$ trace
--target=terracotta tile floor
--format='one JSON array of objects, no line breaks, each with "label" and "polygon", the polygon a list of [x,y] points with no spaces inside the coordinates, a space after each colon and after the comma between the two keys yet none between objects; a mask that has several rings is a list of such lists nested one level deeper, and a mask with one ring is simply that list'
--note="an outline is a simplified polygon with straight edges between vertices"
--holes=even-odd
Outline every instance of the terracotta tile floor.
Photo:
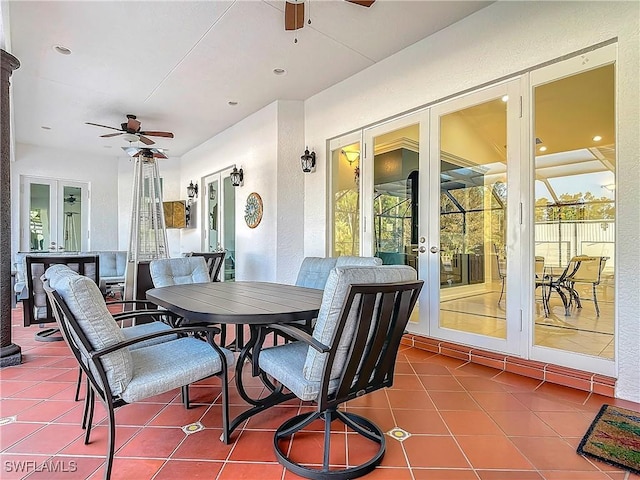
[{"label": "terracotta tile floor", "polygon": [[[347,403],[346,409],[373,419],[385,432],[397,426],[410,434],[403,442],[388,436],[386,453],[382,465],[365,478],[373,480],[530,480],[623,480],[637,477],[603,463],[586,459],[574,453],[579,442],[602,403],[613,403],[640,412],[640,405],[562,387],[541,388],[541,382],[485,367],[462,368],[465,362],[403,346],[399,355],[394,387]],[[120,408],[117,414],[117,442],[112,479],[137,479],[285,480],[298,478],[277,464],[272,449],[273,430],[288,417],[310,408],[295,401],[255,416],[233,434],[233,444],[225,445],[219,441],[220,428],[219,380],[213,379],[191,387],[194,407],[187,411],[181,405],[178,391]],[[75,362],[64,342],[44,343],[34,341],[35,328],[22,328],[20,306],[13,311],[13,341],[22,347],[23,364],[0,370],[0,454],[2,479],[102,479],[106,438],[103,407],[97,406],[91,444],[84,446],[80,424],[83,402],[73,402],[76,374]],[[332,442],[341,447],[331,455],[336,466],[361,460],[371,450],[367,444],[341,429],[334,429]],[[320,445],[316,436],[306,435],[293,444],[293,452],[298,460],[313,462]],[[232,385],[230,391],[232,416],[242,410],[244,404]],[[187,436],[181,427],[199,422],[203,429]]]}]

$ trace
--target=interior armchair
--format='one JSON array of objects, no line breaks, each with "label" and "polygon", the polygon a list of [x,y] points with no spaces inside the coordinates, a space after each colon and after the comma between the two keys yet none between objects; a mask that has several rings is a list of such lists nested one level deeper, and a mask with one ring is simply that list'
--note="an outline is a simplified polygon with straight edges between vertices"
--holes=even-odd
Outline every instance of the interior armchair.
[{"label": "interior armchair", "polygon": [[[344,402],[392,385],[396,356],[402,336],[424,282],[416,280],[416,271],[408,266],[382,266],[378,267],[337,267],[329,274],[320,311],[311,336],[295,325],[269,325],[265,330],[272,329],[295,340],[289,343],[260,350],[257,361],[261,370],[275,381],[277,395],[285,387],[301,400],[315,402],[316,410],[290,418],[278,428],[274,437],[274,450],[278,461],[292,472],[303,477],[315,479],[335,478],[340,479],[357,478],[370,472],[381,462],[386,448],[384,434],[378,426],[364,417],[337,409]],[[377,446],[377,452],[365,463],[340,470],[329,470],[331,425],[332,421],[339,421]],[[317,419],[325,421],[323,451],[316,463],[323,467],[317,468],[302,465],[288,455],[289,440],[296,442],[295,435]]]},{"label": "interior armchair", "polygon": [[[162,331],[127,339],[107,308],[96,284],[87,277],[70,275],[51,275],[44,282],[44,287],[65,340],[91,384],[90,394],[99,398],[107,409],[109,432],[104,479],[109,480],[111,475],[115,444],[115,409],[128,404],[175,389],[214,375],[221,377],[222,393],[222,440],[228,443],[228,413],[227,370],[235,364],[232,352],[217,346],[212,340],[218,329],[214,327],[183,327]],[[85,443],[89,443],[92,418],[92,409],[86,424]],[[175,339],[149,345],[150,341],[171,336]],[[195,333],[207,336],[208,342],[193,337]],[[147,346],[135,349],[129,348],[147,341]]]}]

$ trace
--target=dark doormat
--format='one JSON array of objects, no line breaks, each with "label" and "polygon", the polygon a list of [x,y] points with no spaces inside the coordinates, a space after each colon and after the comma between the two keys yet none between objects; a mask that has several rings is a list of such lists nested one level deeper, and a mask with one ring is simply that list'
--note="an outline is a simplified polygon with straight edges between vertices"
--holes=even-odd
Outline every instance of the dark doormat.
[{"label": "dark doormat", "polygon": [[610,405],[603,405],[577,448],[577,452],[612,465],[640,475],[640,413]]}]

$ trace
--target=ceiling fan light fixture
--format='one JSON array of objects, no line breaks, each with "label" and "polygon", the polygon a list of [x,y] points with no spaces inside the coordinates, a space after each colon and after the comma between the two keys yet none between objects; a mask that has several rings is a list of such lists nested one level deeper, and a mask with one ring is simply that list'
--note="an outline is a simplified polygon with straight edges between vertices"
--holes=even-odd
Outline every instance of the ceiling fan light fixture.
[{"label": "ceiling fan light fixture", "polygon": [[129,133],[126,133],[122,135],[124,139],[129,142],[137,142],[139,139],[137,135]]}]

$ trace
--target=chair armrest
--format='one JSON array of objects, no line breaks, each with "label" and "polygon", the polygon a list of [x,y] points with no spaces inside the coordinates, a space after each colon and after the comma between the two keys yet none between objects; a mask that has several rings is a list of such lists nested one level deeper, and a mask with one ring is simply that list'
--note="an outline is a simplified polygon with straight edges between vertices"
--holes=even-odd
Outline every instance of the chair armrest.
[{"label": "chair armrest", "polygon": [[[89,354],[92,359],[97,359],[103,356],[116,351],[144,341],[164,336],[180,334],[181,333],[193,333],[204,332],[211,336],[220,333],[220,329],[212,326],[191,326],[189,327],[185,327],[171,328],[173,329],[143,335],[126,340],[102,349],[91,352]],[[208,342],[219,354],[224,355],[220,348],[212,342]]]},{"label": "chair armrest", "polygon": [[177,315],[167,310],[159,310],[153,309],[151,310],[136,310],[113,314],[112,315],[114,319],[119,322],[123,320],[130,319],[149,318],[155,321],[160,321],[173,327],[174,327],[181,318]]},{"label": "chair armrest", "polygon": [[268,324],[267,328],[281,332],[295,339],[305,343],[322,353],[326,353],[330,351],[330,347],[320,342],[300,328],[290,324]]},{"label": "chair armrest", "polygon": [[115,300],[113,301],[106,302],[107,305],[140,305],[144,309],[157,309],[157,305],[150,301],[142,300]]}]

